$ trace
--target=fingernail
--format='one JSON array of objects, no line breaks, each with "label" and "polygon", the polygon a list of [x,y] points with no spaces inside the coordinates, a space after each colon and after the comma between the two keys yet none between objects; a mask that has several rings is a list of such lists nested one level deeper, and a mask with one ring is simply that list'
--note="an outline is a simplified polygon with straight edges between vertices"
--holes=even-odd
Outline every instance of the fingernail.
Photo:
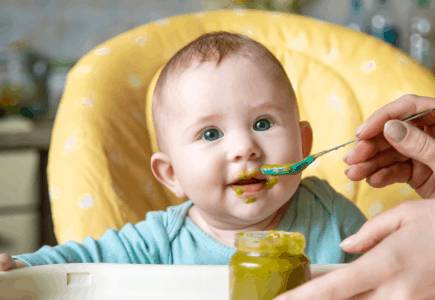
[{"label": "fingernail", "polygon": [[366,122],[364,122],[356,131],[354,134],[355,135],[359,134],[366,126]]},{"label": "fingernail", "polygon": [[349,175],[347,173],[355,166],[349,166],[349,167],[345,169],[344,173],[347,175]]},{"label": "fingernail", "polygon": [[348,237],[339,244],[339,247],[345,246],[350,244],[351,243],[352,243],[354,235],[352,235]]},{"label": "fingernail", "polygon": [[354,154],[355,151],[353,147],[352,149],[351,149],[345,154],[343,158],[343,161],[344,163],[347,158],[351,158]]},{"label": "fingernail", "polygon": [[400,142],[406,136],[407,130],[405,126],[399,121],[395,120],[389,120],[384,126],[384,132],[392,139],[397,142]]}]

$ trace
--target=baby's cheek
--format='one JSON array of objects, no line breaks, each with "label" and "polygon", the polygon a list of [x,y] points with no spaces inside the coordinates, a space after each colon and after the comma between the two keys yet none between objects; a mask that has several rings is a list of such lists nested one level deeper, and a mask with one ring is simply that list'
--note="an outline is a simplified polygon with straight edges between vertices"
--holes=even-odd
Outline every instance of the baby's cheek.
[{"label": "baby's cheek", "polygon": [[273,185],[274,186],[268,190],[278,199],[283,197],[288,198],[292,196],[298,187],[300,182],[300,174],[296,175],[288,175],[278,176],[282,178],[278,179],[277,183]]}]

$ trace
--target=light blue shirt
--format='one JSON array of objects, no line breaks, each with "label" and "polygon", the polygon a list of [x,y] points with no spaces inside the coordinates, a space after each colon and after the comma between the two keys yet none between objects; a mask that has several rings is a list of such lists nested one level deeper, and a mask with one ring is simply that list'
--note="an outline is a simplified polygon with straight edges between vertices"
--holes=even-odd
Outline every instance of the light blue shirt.
[{"label": "light blue shirt", "polygon": [[[219,243],[199,228],[190,218],[186,216],[189,209],[193,204],[190,200],[180,205],[168,207],[166,212],[162,211],[148,212],[145,220],[134,225],[127,223],[119,232],[109,228],[98,241],[88,236],[81,244],[70,240],[64,244],[53,247],[44,246],[35,253],[11,256],[31,266],[50,264],[73,263],[103,263],[148,264],[201,265],[228,265],[231,257],[237,249]],[[341,250],[339,245],[342,240],[358,231],[367,219],[356,206],[342,195],[334,190],[326,181],[313,177],[308,177],[302,180],[276,230],[304,233],[306,240],[305,252],[312,264],[326,264],[349,263],[362,254],[349,254]]]}]

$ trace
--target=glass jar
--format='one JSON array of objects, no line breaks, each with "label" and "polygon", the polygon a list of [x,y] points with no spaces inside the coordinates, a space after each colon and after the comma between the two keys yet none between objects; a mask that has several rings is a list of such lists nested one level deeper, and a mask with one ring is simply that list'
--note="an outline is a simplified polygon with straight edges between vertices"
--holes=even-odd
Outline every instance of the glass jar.
[{"label": "glass jar", "polygon": [[305,247],[305,239],[303,234],[296,232],[274,231],[255,231],[240,233],[236,234],[234,245],[237,249],[236,253],[231,257],[229,265],[230,269],[230,300],[243,300],[247,299],[254,300],[258,299],[265,300],[271,299],[310,280],[311,276],[310,267],[310,261],[303,251]]}]

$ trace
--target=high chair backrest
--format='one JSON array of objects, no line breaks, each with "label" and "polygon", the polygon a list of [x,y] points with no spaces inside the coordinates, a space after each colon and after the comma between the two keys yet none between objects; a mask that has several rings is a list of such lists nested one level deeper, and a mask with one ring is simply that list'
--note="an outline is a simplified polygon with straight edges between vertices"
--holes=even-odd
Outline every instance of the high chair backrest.
[{"label": "high chair backrest", "polygon": [[[48,177],[55,233],[59,244],[71,240],[82,242],[87,235],[97,239],[109,228],[119,230],[128,222],[134,224],[144,219],[149,210],[165,210],[168,206],[180,204],[187,199],[179,199],[153,177],[150,166],[150,156],[157,150],[152,124],[150,99],[159,69],[181,48],[204,33],[222,30],[244,34],[265,45],[282,63],[295,89],[302,119],[309,121],[313,129],[313,154],[355,139],[354,132],[374,111],[405,94],[414,94],[435,97],[435,81],[428,71],[404,53],[390,45],[362,33],[303,16],[252,10],[221,10],[186,15],[159,20],[126,32],[100,45],[82,58],[68,74],[66,86],[55,122],[49,154]],[[343,173],[347,166],[341,159],[353,145],[349,145],[320,158],[303,173],[303,177],[314,175],[328,181],[338,191],[355,203],[368,218],[409,199],[419,199],[418,195],[405,184],[395,184],[382,189],[371,188],[365,181],[352,182]]]}]

